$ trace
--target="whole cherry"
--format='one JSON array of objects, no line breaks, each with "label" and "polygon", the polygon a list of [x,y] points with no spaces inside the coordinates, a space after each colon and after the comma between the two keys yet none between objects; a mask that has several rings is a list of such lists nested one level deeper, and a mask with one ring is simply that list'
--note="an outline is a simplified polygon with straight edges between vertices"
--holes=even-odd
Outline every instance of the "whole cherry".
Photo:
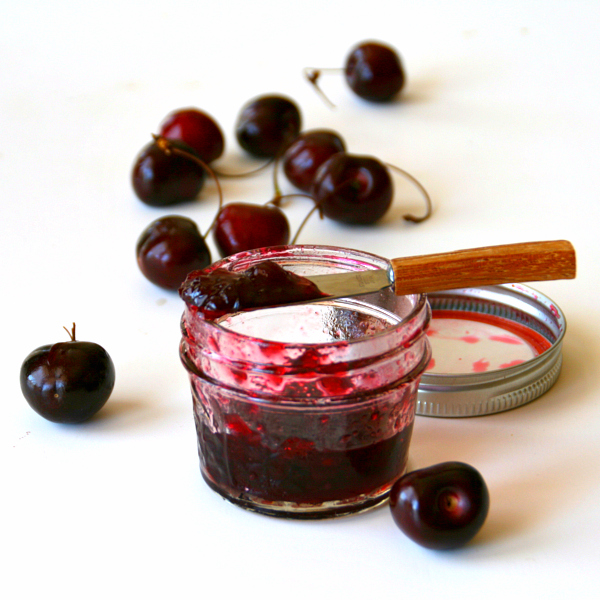
[{"label": "whole cherry", "polygon": [[191,107],[173,111],[164,119],[160,126],[159,132],[161,136],[170,140],[177,140],[183,142],[193,149],[204,163],[210,163],[219,158],[223,153],[225,144],[224,136],[220,127],[210,115],[196,108]]},{"label": "whole cherry", "polygon": [[286,146],[298,136],[301,126],[301,115],[298,106],[291,99],[276,95],[265,95],[256,98],[247,103],[242,109],[236,121],[235,133],[240,146],[249,153],[257,157],[274,158],[284,150]]},{"label": "whole cherry", "polygon": [[345,152],[338,152],[322,164],[317,171],[311,189],[311,194],[322,213],[333,220],[350,224],[372,224],[379,220],[388,210],[393,198],[393,181],[385,165],[375,158],[368,156],[356,155]]},{"label": "whole cherry", "polygon": [[145,277],[153,283],[163,288],[171,290],[177,290],[189,272],[206,267],[211,263],[211,253],[195,222],[183,216],[169,215],[155,220],[146,227],[139,237],[136,246],[136,255],[138,266]]},{"label": "whole cherry", "polygon": [[281,209],[271,204],[261,205],[239,202],[225,204],[219,212],[214,225],[214,240],[220,252],[223,257],[242,251],[263,247],[289,244],[290,236],[290,227],[287,218]]},{"label": "whole cherry", "polygon": [[[171,151],[165,151],[165,138],[156,138],[144,147],[135,160],[132,172],[132,184],[135,192],[139,199],[149,205],[158,207],[178,204],[190,201],[197,197],[203,186],[205,179],[205,169],[194,160]],[[170,148],[181,150],[190,155],[198,156],[192,148],[177,140],[169,141]]]},{"label": "whole cherry", "polygon": [[457,548],[467,543],[478,533],[487,517],[490,502],[488,488],[481,474],[473,466],[460,462],[445,462],[408,473],[397,480],[391,488],[389,504],[393,518],[396,524],[410,539],[427,548],[441,550]]},{"label": "whole cherry", "polygon": [[77,341],[75,337],[75,324],[73,324],[69,341],[41,346],[29,354],[22,364],[20,372],[20,384],[24,397],[32,408],[43,417],[53,422],[74,424],[88,420],[103,407],[111,395],[115,382],[115,368],[112,360],[104,348],[93,342]]},{"label": "whole cherry", "polygon": [[406,171],[396,166],[384,163],[373,157],[352,154],[344,151],[335,154],[321,165],[315,175],[310,193],[318,208],[322,214],[338,222],[360,225],[372,224],[379,220],[388,210],[393,199],[393,184],[389,169],[396,171],[411,182],[419,191],[426,203],[426,211],[423,216],[403,215],[404,220],[419,223],[428,219],[432,212],[432,204],[428,192],[419,181]]},{"label": "whole cherry", "polygon": [[[343,70],[346,82],[353,92],[363,99],[373,102],[387,102],[393,100],[400,92],[404,86],[406,77],[400,57],[395,49],[387,44],[376,41],[365,41],[356,45],[347,56]],[[320,69],[316,68],[306,68],[304,72],[306,77],[327,103],[333,106],[333,104],[320,88],[318,82],[323,71],[341,71],[337,68]]]},{"label": "whole cherry", "polygon": [[325,161],[335,154],[346,150],[345,142],[340,135],[333,131],[324,129],[315,129],[303,132],[288,146],[283,155],[282,160],[283,171],[290,182],[299,189],[305,192],[309,192],[318,169]]},{"label": "whole cherry", "polygon": [[350,53],[346,61],[344,72],[345,78],[350,88],[361,98],[374,102],[386,102],[392,100],[403,88],[405,81],[405,76],[402,64],[398,53],[390,46],[377,42],[368,41],[357,45]]}]

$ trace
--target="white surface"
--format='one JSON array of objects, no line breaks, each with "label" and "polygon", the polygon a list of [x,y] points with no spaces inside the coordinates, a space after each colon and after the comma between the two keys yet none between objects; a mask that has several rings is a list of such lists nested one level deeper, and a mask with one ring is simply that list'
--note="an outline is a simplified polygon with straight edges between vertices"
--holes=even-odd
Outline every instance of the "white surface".
[{"label": "white surface", "polygon": [[[453,597],[595,598],[600,588],[600,510],[599,251],[600,14],[597,1],[395,1],[215,2],[20,2],[3,2],[0,21],[0,175],[3,313],[1,369],[4,387],[0,436],[2,443],[3,564],[0,593],[5,599],[41,597],[59,590],[62,598],[312,598],[433,598],[450,592]],[[187,378],[177,355],[181,301],[144,281],[133,259],[136,237],[150,221],[169,211],[190,216],[206,228],[217,208],[211,184],[198,203],[167,210],[146,208],[133,194],[128,177],[135,156],[168,111],[193,104],[213,114],[227,134],[227,154],[219,165],[233,169],[248,165],[232,134],[237,112],[250,97],[267,92],[287,93],[301,105],[305,126],[338,129],[353,152],[371,154],[408,170],[427,187],[436,205],[432,220],[417,226],[401,221],[403,212],[422,210],[417,191],[398,177],[395,205],[383,222],[373,228],[351,229],[314,218],[299,241],[349,246],[391,257],[521,241],[569,238],[578,250],[578,279],[533,285],[559,303],[568,320],[563,372],[556,386],[539,400],[509,413],[464,420],[417,418],[411,451],[413,469],[446,460],[464,460],[480,469],[489,485],[493,505],[486,525],[471,545],[457,552],[435,553],[413,544],[394,527],[387,507],[353,518],[312,523],[290,522],[250,514],[221,500],[200,479]],[[117,384],[107,407],[87,425],[68,427],[48,423],[28,408],[18,386],[21,360],[36,346],[64,339],[73,320],[80,338],[102,343],[116,362]],[[376,107],[354,98],[338,76],[324,75],[323,86],[338,107],[331,111],[300,76],[303,66],[341,66],[350,46],[369,37],[390,42],[402,53],[409,79],[403,103]],[[266,201],[272,194],[269,174],[251,179],[224,182],[226,200]],[[286,209],[294,230],[309,207],[301,198]]]}]

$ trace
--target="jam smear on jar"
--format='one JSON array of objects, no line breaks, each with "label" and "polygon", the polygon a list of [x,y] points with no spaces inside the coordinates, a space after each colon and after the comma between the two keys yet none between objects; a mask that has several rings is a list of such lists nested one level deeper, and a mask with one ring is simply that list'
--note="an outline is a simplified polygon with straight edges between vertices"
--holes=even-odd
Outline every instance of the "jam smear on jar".
[{"label": "jam smear on jar", "polygon": [[280,305],[313,300],[327,296],[310,280],[285,269],[273,261],[265,260],[241,272],[232,272],[222,268],[192,271],[180,287],[179,294],[188,306],[192,307],[209,320],[217,319],[227,314],[255,308]]}]

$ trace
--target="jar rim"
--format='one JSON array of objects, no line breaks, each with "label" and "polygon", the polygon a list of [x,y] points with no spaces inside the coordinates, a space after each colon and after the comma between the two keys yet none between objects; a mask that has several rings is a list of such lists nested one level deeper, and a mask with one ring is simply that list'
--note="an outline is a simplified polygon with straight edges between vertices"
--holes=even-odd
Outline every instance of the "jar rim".
[{"label": "jar rim", "polygon": [[[222,319],[214,320],[205,320],[191,307],[186,305],[184,316],[190,314],[201,318],[205,327],[215,329],[223,335],[233,336],[236,340],[246,340],[252,343],[281,344],[290,349],[304,349],[317,346],[334,348],[345,346],[353,346],[385,336],[390,336],[402,329],[414,319],[418,317],[427,306],[427,294],[409,294],[404,297],[411,299],[411,307],[406,315],[400,316],[384,308],[368,302],[362,302],[362,304],[393,317],[397,323],[380,331],[352,339],[342,339],[323,342],[280,342],[270,339],[242,333],[221,324]],[[390,264],[388,259],[365,251],[326,245],[285,245],[240,252],[222,259],[211,264],[205,271],[210,272],[218,268],[226,268],[233,265],[242,266],[262,257],[266,260],[281,258],[292,258],[298,253],[308,255],[323,253],[323,258],[331,257],[337,260],[341,259],[344,253],[349,253],[364,266],[371,264],[373,268],[387,268]],[[360,302],[361,295],[336,299],[350,305],[355,302]],[[311,301],[311,304],[320,304],[335,301],[325,298]],[[275,307],[261,307],[252,310],[259,311]]]}]

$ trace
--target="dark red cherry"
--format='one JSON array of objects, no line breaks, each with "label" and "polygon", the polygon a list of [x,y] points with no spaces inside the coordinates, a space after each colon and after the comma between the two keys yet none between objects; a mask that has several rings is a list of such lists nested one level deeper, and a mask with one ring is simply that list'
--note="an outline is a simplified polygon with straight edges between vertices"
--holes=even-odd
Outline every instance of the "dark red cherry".
[{"label": "dark red cherry", "polygon": [[291,183],[302,191],[309,192],[318,169],[325,161],[338,152],[345,151],[345,144],[343,140],[336,132],[323,129],[316,129],[301,133],[288,147],[284,153],[282,160],[283,169],[287,178]]},{"label": "dark red cherry", "polygon": [[347,58],[344,71],[346,80],[350,88],[359,96],[367,100],[375,102],[383,102],[391,100],[400,92],[405,82],[405,76],[401,61],[396,51],[389,46],[378,42],[363,42],[354,48]]},{"label": "dark red cherry", "polygon": [[333,220],[350,224],[371,224],[379,220],[388,211],[393,198],[393,182],[388,170],[384,164],[373,157],[356,155],[345,152],[339,152],[323,163],[318,169],[311,190],[311,194],[322,213]]},{"label": "dark red cherry", "polygon": [[[132,182],[134,190],[139,199],[150,206],[164,206],[177,204],[193,200],[197,197],[205,182],[205,170],[198,164],[190,159],[172,152],[165,152],[159,140],[154,140],[142,149],[134,164],[132,172]],[[195,151],[184,143],[176,140],[169,142],[174,147],[195,155]]]},{"label": "dark red cherry", "polygon": [[140,236],[136,245],[136,254],[138,266],[146,278],[160,287],[171,290],[177,290],[189,272],[204,268],[211,263],[210,251],[195,222],[188,218],[180,216],[173,215],[160,218],[150,223]]},{"label": "dark red cherry", "polygon": [[170,140],[180,140],[195,150],[200,159],[207,163],[214,161],[222,155],[224,150],[224,136],[219,126],[211,116],[196,108],[187,108],[174,111],[167,116],[160,126],[160,135]]},{"label": "dark red cherry", "polygon": [[292,141],[298,136],[301,126],[301,117],[299,109],[293,101],[285,97],[273,95],[267,95],[256,98],[244,106],[237,119],[235,131],[237,139],[241,147],[249,153],[258,157],[274,158]]},{"label": "dark red cherry", "polygon": [[220,211],[214,225],[214,240],[223,257],[242,251],[271,246],[285,245],[289,243],[290,235],[290,227],[287,218],[281,209],[271,204],[261,205],[239,202],[226,204]]},{"label": "dark red cherry", "polygon": [[446,462],[409,473],[400,478],[392,487],[389,499],[389,504],[395,524],[412,540],[425,547],[440,550],[456,548],[469,542],[481,528],[488,514],[490,501],[488,488],[481,474],[470,465],[459,462]]},{"label": "dark red cherry", "polygon": [[29,354],[22,364],[20,372],[20,383],[22,391],[29,405],[40,415],[50,421],[61,423],[80,423],[90,418],[102,408],[112,393],[115,381],[115,369],[112,360],[104,348],[93,342],[75,341],[75,325],[73,325],[69,341],[41,346]]},{"label": "dark red cherry", "polygon": [[194,308],[207,319],[216,319],[226,314],[243,310],[267,306],[272,306],[317,299],[325,296],[314,283],[306,278],[286,270],[276,262],[267,260],[253,266],[243,272],[232,272],[222,268],[209,269],[190,273],[179,290],[180,295],[187,305]]}]

